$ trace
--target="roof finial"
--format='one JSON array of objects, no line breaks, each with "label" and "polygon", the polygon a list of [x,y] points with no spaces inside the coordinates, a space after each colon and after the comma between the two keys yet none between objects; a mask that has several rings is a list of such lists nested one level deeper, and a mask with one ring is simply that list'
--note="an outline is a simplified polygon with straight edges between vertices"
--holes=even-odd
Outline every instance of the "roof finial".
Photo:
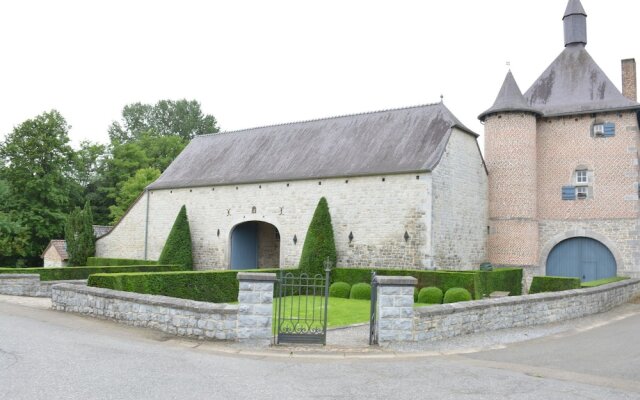
[{"label": "roof finial", "polygon": [[440,103],[444,103],[443,102],[444,95],[442,93],[440,96]]},{"label": "roof finial", "polygon": [[587,44],[587,34],[586,21],[587,15],[580,1],[581,0],[569,0],[563,19],[564,27],[565,46],[581,44],[584,46]]}]

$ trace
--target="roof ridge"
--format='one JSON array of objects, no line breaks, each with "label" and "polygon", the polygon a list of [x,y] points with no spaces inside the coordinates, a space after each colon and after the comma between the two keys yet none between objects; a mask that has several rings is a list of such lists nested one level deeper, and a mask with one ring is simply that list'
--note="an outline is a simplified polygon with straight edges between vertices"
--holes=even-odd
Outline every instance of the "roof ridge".
[{"label": "roof ridge", "polygon": [[396,111],[427,107],[431,107],[444,104],[441,102],[436,102],[434,103],[429,103],[418,105],[394,108],[384,109],[374,111],[362,112],[325,117],[294,121],[290,122],[264,125],[236,130],[205,134],[195,136],[194,139],[204,137],[242,133],[260,129],[277,127],[305,123],[328,120],[350,117],[380,113],[392,111]]}]

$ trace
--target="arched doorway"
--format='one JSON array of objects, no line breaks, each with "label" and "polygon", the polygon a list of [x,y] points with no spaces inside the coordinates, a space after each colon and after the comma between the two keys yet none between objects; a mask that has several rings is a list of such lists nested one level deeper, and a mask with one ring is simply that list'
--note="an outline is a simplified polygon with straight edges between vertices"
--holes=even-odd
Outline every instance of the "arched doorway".
[{"label": "arched doorway", "polygon": [[615,277],[617,273],[617,265],[613,254],[605,245],[594,239],[586,237],[574,237],[563,241],[557,244],[551,251],[547,259],[546,268],[546,275],[551,276],[577,277],[584,281],[590,281],[612,277]]},{"label": "arched doorway", "polygon": [[237,225],[232,229],[230,237],[230,268],[234,270],[238,270],[262,268],[278,268],[280,260],[280,235],[278,230],[274,225],[260,221],[249,221]]}]

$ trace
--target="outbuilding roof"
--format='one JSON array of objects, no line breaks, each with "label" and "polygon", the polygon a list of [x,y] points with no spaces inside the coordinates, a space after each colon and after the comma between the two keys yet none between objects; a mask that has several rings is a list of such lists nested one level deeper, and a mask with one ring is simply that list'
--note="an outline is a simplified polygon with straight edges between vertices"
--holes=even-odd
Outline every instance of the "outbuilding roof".
[{"label": "outbuilding roof", "polygon": [[51,240],[41,255],[41,258],[45,258],[44,257],[49,248],[53,247],[63,261],[64,261],[68,260],[68,256],[66,242],[65,240]]},{"label": "outbuilding roof", "polygon": [[534,83],[524,95],[530,105],[540,111],[545,116],[551,116],[640,109],[640,104],[625,97],[621,93],[600,68],[582,45],[572,45],[566,47],[561,53]]},{"label": "outbuilding roof", "polygon": [[161,189],[261,182],[372,175],[433,170],[439,161],[454,127],[477,137],[475,133],[467,128],[441,103],[277,125],[196,137],[190,143],[165,171],[148,189]]}]

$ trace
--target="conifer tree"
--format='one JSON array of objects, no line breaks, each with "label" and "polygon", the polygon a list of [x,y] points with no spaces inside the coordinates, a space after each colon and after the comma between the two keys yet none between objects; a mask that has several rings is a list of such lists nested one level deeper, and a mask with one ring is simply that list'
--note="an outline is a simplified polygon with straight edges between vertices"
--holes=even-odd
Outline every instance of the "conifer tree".
[{"label": "conifer tree", "polygon": [[328,259],[334,267],[337,257],[331,218],[326,198],[322,197],[317,206],[307,232],[301,257],[299,266],[301,271],[311,275],[320,274],[324,274],[324,262]]},{"label": "conifer tree", "polygon": [[189,224],[187,216],[186,207],[183,205],[178,214],[168,237],[159,259],[159,264],[166,265],[182,265],[185,270],[193,270],[193,264],[192,245]]},{"label": "conifer tree", "polygon": [[82,209],[77,207],[69,214],[65,228],[65,237],[70,266],[86,266],[87,258],[93,256],[95,252],[95,237],[93,231],[93,220],[91,208],[89,201],[87,201]]}]

